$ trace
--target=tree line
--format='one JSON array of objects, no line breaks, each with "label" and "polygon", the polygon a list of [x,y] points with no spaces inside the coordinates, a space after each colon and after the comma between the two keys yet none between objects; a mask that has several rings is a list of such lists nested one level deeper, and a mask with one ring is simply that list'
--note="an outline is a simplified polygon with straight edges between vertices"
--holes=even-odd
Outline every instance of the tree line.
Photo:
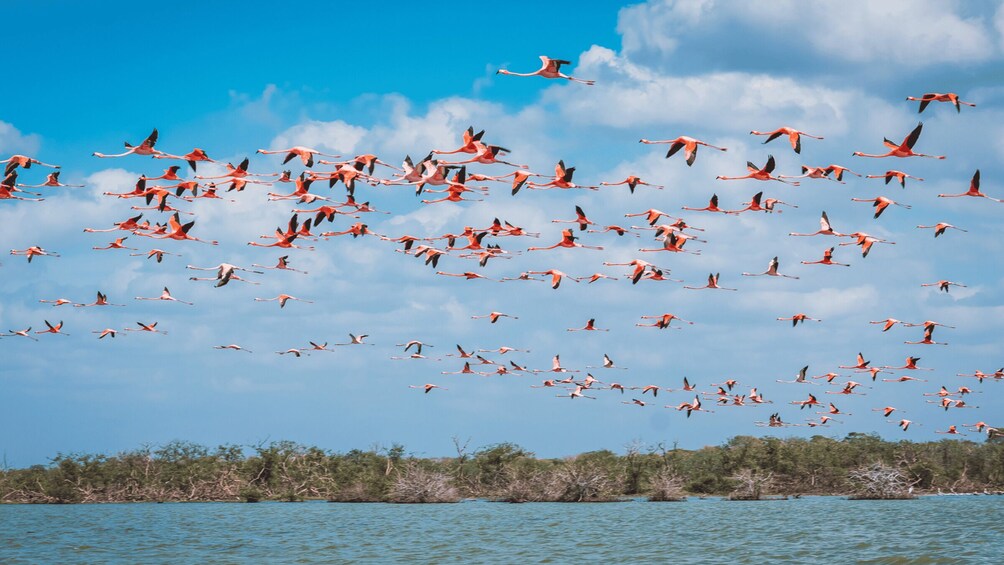
[{"label": "tree line", "polygon": [[[899,497],[907,492],[1004,492],[1004,442],[997,438],[983,442],[944,440],[935,442],[885,441],[875,435],[853,433],[840,440],[816,435],[810,439],[738,436],[722,444],[691,451],[664,445],[628,444],[620,454],[605,449],[560,459],[539,458],[517,444],[503,443],[472,449],[455,437],[456,457],[424,458],[409,454],[402,445],[335,453],[285,440],[249,447],[226,445],[210,448],[181,440],[113,455],[59,454],[48,464],[22,469],[0,469],[0,503],[59,503],[204,501],[321,500],[344,502],[448,502],[473,497],[512,502],[555,501],[569,502],[614,500],[624,497],[648,496],[650,500],[680,500],[687,496],[719,495],[742,499],[799,495],[856,495],[868,498]],[[895,484],[894,491],[883,491],[879,483],[866,481],[881,474],[883,484]]]}]

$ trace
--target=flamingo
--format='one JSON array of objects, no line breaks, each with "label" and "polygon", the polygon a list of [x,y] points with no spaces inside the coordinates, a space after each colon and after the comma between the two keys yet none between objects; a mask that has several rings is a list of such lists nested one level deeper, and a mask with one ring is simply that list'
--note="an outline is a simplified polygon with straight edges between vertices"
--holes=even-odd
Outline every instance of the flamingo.
[{"label": "flamingo", "polygon": [[63,325],[63,320],[54,325],[50,323],[46,320],[44,322],[48,329],[34,332],[37,334],[41,334],[48,333],[62,335],[67,336],[70,334],[66,334],[61,331]]},{"label": "flamingo", "polygon": [[514,319],[518,319],[518,317],[507,314],[500,312],[494,312],[484,315],[479,315],[471,316],[471,319],[479,319],[488,318],[492,324],[496,323],[501,317],[506,317]]},{"label": "flamingo", "polygon": [[92,247],[93,250],[105,250],[116,249],[137,250],[136,248],[132,248],[124,245],[124,240],[128,238],[127,236],[125,237],[118,238],[104,247]]},{"label": "flamingo", "polygon": [[177,302],[188,305],[193,305],[193,303],[177,299],[172,296],[168,288],[169,287],[164,286],[163,290],[161,295],[157,297],[135,297],[135,300],[159,300]]},{"label": "flamingo", "polygon": [[919,286],[924,287],[938,287],[938,290],[943,292],[948,293],[951,286],[956,286],[966,288],[967,285],[960,283],[955,282],[948,280],[940,280],[933,283],[923,283]]},{"label": "flamingo", "polygon": [[952,396],[955,394],[950,391],[942,384],[938,392],[932,393],[924,393],[924,396],[936,396],[942,398]]},{"label": "flamingo", "polygon": [[796,181],[788,181],[771,174],[775,167],[775,162],[774,158],[771,154],[762,168],[758,167],[750,161],[747,162],[747,168],[749,172],[747,175],[734,177],[722,176],[717,176],[715,180],[734,180],[751,179],[763,181],[774,180],[797,187],[800,183]]},{"label": "flamingo", "polygon": [[924,339],[917,341],[904,341],[905,344],[945,345],[949,345],[945,342],[937,342],[932,340],[934,326],[929,326],[925,328],[925,329]]},{"label": "flamingo", "polygon": [[526,184],[529,188],[542,189],[554,188],[565,189],[569,189],[578,188],[594,190],[598,189],[598,186],[584,186],[573,183],[572,179],[575,171],[575,167],[566,167],[562,159],[555,165],[555,175],[552,180],[546,183],[535,183],[529,180]]},{"label": "flamingo", "polygon": [[0,160],[0,163],[6,164],[4,172],[4,176],[8,175],[18,167],[28,169],[34,164],[41,166],[58,169],[62,167],[58,165],[53,165],[42,162],[34,158],[23,155],[16,154],[4,160]]},{"label": "flamingo", "polygon": [[780,277],[792,279],[798,279],[801,277],[782,274],[777,272],[779,265],[778,257],[776,256],[769,261],[768,269],[762,273],[751,273],[743,272],[741,276],[767,276]]},{"label": "flamingo", "polygon": [[25,188],[57,187],[72,188],[83,188],[85,185],[74,185],[64,184],[59,181],[59,176],[61,171],[55,171],[55,172],[48,174],[45,182],[35,185],[19,185]]},{"label": "flamingo", "polygon": [[800,409],[803,409],[807,406],[819,406],[821,405],[817,398],[813,395],[809,394],[807,400],[797,401],[792,401],[791,404],[800,406]]},{"label": "flamingo", "polygon": [[186,161],[194,172],[197,170],[196,162],[208,162],[213,163],[217,162],[210,158],[204,150],[197,147],[185,155],[175,155],[159,152],[153,155],[154,158],[161,159],[172,159]]},{"label": "flamingo", "polygon": [[862,232],[857,232],[850,234],[846,234],[857,239],[853,242],[840,243],[839,246],[853,245],[859,245],[862,249],[862,257],[867,257],[872,247],[876,243],[883,243],[893,245],[896,243],[874,237]]},{"label": "flamingo", "polygon": [[[474,154],[478,152],[478,147],[485,132],[485,130],[475,133],[472,125],[463,132],[463,144],[458,149],[450,151],[433,149],[431,153],[438,154],[452,154],[461,153]],[[411,164],[410,157],[406,157],[405,164]]]},{"label": "flamingo", "polygon": [[[793,205],[777,199],[769,198],[762,203],[763,192],[761,191],[754,195],[749,202],[741,203],[746,207],[731,212],[738,215],[743,212],[750,211],[772,213],[775,211],[774,209],[778,204],[798,208],[798,205]],[[777,210],[779,214],[783,210]]]},{"label": "flamingo", "polygon": [[333,345],[338,346],[361,345],[375,345],[370,343],[364,343],[365,338],[370,336],[367,334],[363,334],[355,335],[349,332],[350,341],[347,343],[337,343]]},{"label": "flamingo", "polygon": [[841,376],[838,373],[830,372],[825,374],[812,376],[813,379],[826,379],[826,384],[832,383],[836,378]]},{"label": "flamingo", "polygon": [[[498,157],[510,153],[510,149],[496,145],[487,145],[479,143],[476,145],[477,151],[473,158],[455,162],[439,161],[444,165],[465,165],[471,163],[477,163],[487,165],[498,164],[502,164],[522,169],[528,169],[528,165],[513,163],[499,159]],[[528,173],[528,176],[540,176],[533,173]]]},{"label": "flamingo", "polygon": [[624,370],[627,368],[621,367],[617,367],[612,359],[608,355],[604,353],[603,356],[603,360],[601,366],[587,366],[587,368],[592,368],[615,369]]},{"label": "flamingo", "polygon": [[724,152],[727,151],[727,148],[715,146],[694,138],[686,136],[680,136],[674,139],[660,140],[654,140],[640,139],[639,142],[646,144],[671,144],[666,156],[667,159],[684,148],[684,154],[685,160],[688,166],[692,166],[696,158],[697,151],[699,146],[704,146]]},{"label": "flamingo", "polygon": [[32,327],[29,327],[23,330],[9,330],[10,333],[2,335],[9,336],[25,337],[38,342],[38,339],[29,334],[31,333]]},{"label": "flamingo", "polygon": [[850,366],[838,366],[838,368],[857,369],[861,370],[865,370],[869,369],[869,365],[870,361],[865,360],[865,359],[860,351],[857,355],[857,361],[856,365]]},{"label": "flamingo", "polygon": [[601,273],[595,273],[587,277],[580,277],[575,279],[578,281],[586,280],[587,284],[591,284],[601,279],[618,280],[620,279],[618,277],[614,277]]},{"label": "flamingo", "polygon": [[111,328],[107,328],[103,330],[95,330],[90,333],[99,334],[97,339],[102,339],[107,336],[111,336],[113,338],[117,337],[118,331]]},{"label": "flamingo", "polygon": [[[604,329],[598,328],[594,326],[595,320],[594,318],[590,318],[587,322],[584,327],[580,328],[569,328],[565,331],[573,332],[578,331],[609,331],[609,329]],[[605,357],[605,360],[609,359]]]},{"label": "flamingo", "polygon": [[906,382],[911,381],[928,382],[927,380],[905,375],[892,379],[881,379],[885,382]]},{"label": "flamingo", "polygon": [[641,278],[644,280],[658,281],[681,282],[685,282],[679,279],[673,279],[665,277],[662,270],[653,268],[646,273]]},{"label": "flamingo", "polygon": [[961,104],[975,108],[976,104],[968,102],[961,101],[956,93],[926,93],[919,98],[910,96],[905,99],[908,101],[920,101],[918,113],[922,113],[930,102],[949,102],[953,104],[957,110],[957,114],[961,112]]},{"label": "flamingo", "polygon": [[113,232],[118,230],[134,232],[140,229],[145,229],[144,226],[138,221],[142,218],[143,214],[141,214],[123,221],[114,223],[112,228],[104,229],[85,228],[82,230],[86,233],[100,233]]},{"label": "flamingo", "polygon": [[225,349],[237,351],[244,351],[249,353],[253,352],[240,346],[236,344],[229,344],[227,345],[217,345],[212,348],[216,349],[221,350]]},{"label": "flamingo", "polygon": [[154,333],[159,333],[165,335],[169,332],[158,330],[156,327],[159,322],[154,322],[149,324],[145,324],[142,322],[137,322],[139,327],[135,328],[124,328],[124,331],[142,331]]},{"label": "flamingo", "polygon": [[562,232],[562,239],[557,243],[551,246],[545,247],[529,247],[526,251],[549,250],[560,247],[565,248],[582,248],[596,250],[602,250],[603,246],[589,246],[575,242],[576,238],[572,229],[564,229]]},{"label": "flamingo", "polygon": [[675,406],[669,405],[665,408],[674,408],[679,411],[686,410],[687,414],[687,418],[689,418],[692,412],[698,411],[701,412],[713,412],[708,410],[702,409],[699,396],[696,395],[693,401],[689,403],[685,402]]},{"label": "flamingo", "polygon": [[632,213],[624,214],[624,217],[636,217],[645,216],[647,221],[650,226],[654,226],[662,216],[669,218],[676,219],[675,217],[656,209],[650,209],[643,212],[637,213]]},{"label": "flamingo", "polygon": [[956,327],[944,324],[932,320],[928,320],[920,324],[904,323],[904,326],[909,327],[924,327],[926,331],[928,328],[932,329],[937,326],[944,327],[948,329],[956,329]]},{"label": "flamingo", "polygon": [[792,321],[792,326],[795,327],[800,322],[804,324],[804,320],[809,320],[814,321],[821,322],[822,320],[809,317],[805,314],[801,313],[797,313],[790,317],[781,317],[775,318],[779,321]]},{"label": "flamingo", "polygon": [[552,365],[551,369],[545,370],[534,370],[535,373],[545,372],[566,373],[576,373],[580,371],[576,370],[572,370],[561,366],[560,359],[560,355],[556,354],[552,359]]},{"label": "flamingo", "polygon": [[575,208],[577,217],[573,220],[550,220],[554,223],[574,223],[578,225],[580,231],[586,231],[589,225],[597,225],[597,224],[588,219],[580,206],[576,205]]},{"label": "flamingo", "polygon": [[81,307],[104,306],[116,306],[123,307],[123,304],[110,304],[107,300],[107,295],[97,290],[95,302],[88,304],[74,304],[74,307]]},{"label": "flamingo", "polygon": [[287,301],[292,300],[305,302],[313,305],[312,301],[299,298],[286,294],[280,294],[275,297],[271,298],[255,298],[254,301],[278,301],[280,308],[284,308]]},{"label": "flamingo", "polygon": [[285,164],[296,157],[300,158],[304,166],[308,167],[312,167],[314,163],[313,155],[317,155],[335,158],[340,158],[340,155],[327,154],[311,148],[300,146],[296,146],[286,149],[271,150],[259,149],[255,153],[262,154],[287,154],[282,163]]},{"label": "flamingo", "polygon": [[811,381],[807,380],[807,373],[809,366],[807,365],[800,369],[793,381],[786,381],[778,379],[775,381],[779,383],[796,384],[818,384]]},{"label": "flamingo", "polygon": [[436,271],[435,274],[445,276],[465,278],[467,280],[481,279],[488,280],[494,280],[490,278],[473,272],[455,273],[451,273],[440,271]]},{"label": "flamingo", "polygon": [[843,175],[845,172],[850,173],[856,176],[861,177],[862,175],[853,171],[848,168],[838,165],[832,164],[824,168],[827,174],[834,174],[834,176],[838,181],[842,181]]},{"label": "flamingo", "polygon": [[442,371],[441,374],[475,374],[483,376],[487,376],[488,374],[472,370],[470,366],[470,362],[465,362],[463,368],[459,371],[448,372],[446,371]]},{"label": "flamingo", "polygon": [[967,197],[965,196],[984,198],[997,202],[1004,202],[1004,199],[991,198],[980,191],[980,171],[977,169],[972,178],[970,186],[967,192],[959,194],[938,194],[938,197],[944,198]]},{"label": "flamingo", "polygon": [[554,59],[541,55],[539,57],[542,63],[541,68],[533,72],[527,73],[516,73],[503,69],[498,69],[496,74],[510,75],[515,76],[540,76],[544,78],[553,79],[559,78],[581,83],[587,85],[594,85],[596,81],[576,78],[559,72],[562,65],[571,65],[570,61],[558,59]]},{"label": "flamingo", "polygon": [[424,393],[427,394],[434,389],[448,390],[448,389],[435,384],[428,383],[420,386],[414,385],[409,385],[409,388],[417,388],[424,389]]},{"label": "flamingo", "polygon": [[920,368],[915,363],[921,359],[918,357],[907,356],[904,366],[898,367],[887,366],[882,367],[887,369],[908,370],[925,370],[930,371],[934,369],[929,368]]},{"label": "flamingo", "polygon": [[940,222],[934,225],[917,225],[916,227],[919,229],[935,229],[934,236],[936,238],[945,233],[947,229],[953,229],[964,232],[969,231],[945,222]]},{"label": "flamingo", "polygon": [[180,255],[155,248],[145,253],[130,254],[130,256],[143,256],[145,255],[147,259],[153,258],[155,257],[157,263],[161,263],[164,255],[180,256]]},{"label": "flamingo", "polygon": [[[680,232],[670,229],[671,230],[656,232],[661,234],[662,247],[650,249],[646,248],[639,248],[639,251],[646,252],[658,252],[665,251],[677,253],[688,253],[696,255],[700,255],[700,251],[689,251],[682,249],[688,239],[696,239],[692,236],[689,236]],[[633,283],[637,282],[632,277]],[[652,269],[654,271],[660,269]]]},{"label": "flamingo", "polygon": [[196,222],[194,220],[185,224],[181,224],[179,215],[177,212],[169,218],[169,226],[171,231],[162,235],[143,234],[136,231],[137,234],[156,239],[172,239],[182,241],[186,240],[195,241],[212,245],[218,245],[217,241],[203,240],[187,234]]},{"label": "flamingo", "polygon": [[864,178],[885,178],[885,184],[888,185],[893,178],[897,179],[903,188],[905,188],[905,178],[911,178],[918,181],[924,181],[924,179],[919,177],[913,176],[901,171],[895,170],[887,170],[883,175],[868,175]]},{"label": "flamingo", "polygon": [[147,156],[148,155],[157,155],[162,153],[154,148],[158,138],[158,132],[155,127],[150,135],[138,146],[134,146],[127,142],[123,143],[127,149],[124,153],[112,155],[95,152],[91,155],[101,158],[108,158],[123,157],[132,154]]},{"label": "flamingo", "polygon": [[[837,407],[832,403],[828,403],[829,407],[826,413],[836,415],[845,415],[849,416],[854,414],[851,413],[843,412]],[[816,412],[819,414],[823,414],[823,412]]]},{"label": "flamingo", "polygon": [[796,233],[792,232],[787,235],[792,236],[805,236],[826,235],[830,235],[839,237],[843,237],[845,234],[834,231],[832,227],[825,211],[823,211],[820,220],[820,229],[813,233]]},{"label": "flamingo", "polygon": [[801,136],[817,139],[825,139],[822,137],[814,136],[787,126],[783,126],[773,131],[762,132],[754,130],[749,133],[752,135],[765,135],[769,137],[763,143],[765,144],[783,135],[787,135],[793,149],[796,153],[800,153],[801,147]]},{"label": "flamingo", "polygon": [[178,165],[173,165],[163,170],[162,176],[154,177],[148,177],[144,175],[140,177],[140,180],[146,181],[155,180],[170,180],[179,181],[184,180],[177,174],[182,167]]},{"label": "flamingo", "polygon": [[636,187],[640,185],[651,187],[655,189],[661,190],[665,187],[662,185],[656,185],[642,181],[640,177],[634,175],[630,175],[621,181],[613,183],[604,182],[600,182],[600,186],[610,186],[627,185],[631,194],[633,194]]},{"label": "flamingo", "polygon": [[291,354],[298,358],[304,355],[308,355],[309,357],[309,352],[306,352],[301,349],[295,348],[291,348],[284,351],[277,351],[276,354],[282,355]]},{"label": "flamingo", "polygon": [[824,251],[823,258],[817,261],[802,261],[799,263],[808,265],[813,264],[830,265],[845,266],[849,267],[851,265],[848,264],[836,262],[832,260],[833,253],[835,248],[831,247]]},{"label": "flamingo", "polygon": [[298,246],[292,242],[300,236],[296,232],[298,227],[298,223],[294,214],[289,223],[289,227],[285,233],[279,228],[276,229],[274,235],[268,237],[274,237],[276,241],[269,244],[264,244],[253,241],[247,243],[247,245],[259,247],[275,247],[287,249],[291,248],[309,250],[314,250],[314,246]]},{"label": "flamingo", "polygon": [[578,385],[567,395],[556,395],[559,397],[568,397],[572,399],[579,398],[584,398],[595,399],[595,397],[585,395],[581,392],[586,389],[582,385]]},{"label": "flamingo", "polygon": [[826,167],[811,167],[803,165],[801,167],[802,175],[778,175],[779,178],[807,178],[828,180],[842,184],[846,184],[842,180],[835,178],[831,178],[828,176],[830,173],[830,169]]},{"label": "flamingo", "polygon": [[239,271],[257,274],[265,274],[261,271],[257,271],[250,269],[227,263],[222,263],[213,267],[198,267],[191,265],[186,265],[186,269],[204,271],[215,271],[217,275],[213,278],[200,279],[192,278],[192,280],[218,280],[216,287],[224,286],[233,278],[236,280],[245,280],[238,277],[235,278],[235,272]]},{"label": "flamingo", "polygon": [[34,256],[48,256],[59,257],[60,255],[55,252],[45,250],[38,246],[31,246],[23,250],[10,250],[10,254],[18,256],[21,255],[26,256],[28,262],[30,263]]},{"label": "flamingo", "polygon": [[886,318],[888,319],[877,321],[870,321],[869,324],[883,324],[884,326],[882,331],[886,332],[896,324],[898,323],[902,323],[901,321],[893,318]]},{"label": "flamingo", "polygon": [[[634,285],[640,279],[647,268],[652,268],[657,269],[660,268],[647,261],[639,259],[635,259],[625,263],[603,262],[603,266],[631,266],[635,268],[630,277]],[[669,272],[669,269],[660,269],[664,271]]]},{"label": "flamingo", "polygon": [[756,426],[776,427],[799,426],[799,424],[791,424],[784,422],[779,413],[775,412],[769,416],[768,422],[755,422]]},{"label": "flamingo", "polygon": [[658,316],[646,315],[641,316],[641,319],[654,319],[658,321],[653,324],[644,324],[636,323],[636,326],[643,327],[657,327],[660,329],[664,329],[671,326],[670,325],[673,319],[690,325],[694,325],[694,322],[683,319],[671,313],[666,313]]},{"label": "flamingo", "polygon": [[38,302],[41,303],[51,303],[54,307],[61,306],[67,304],[74,304],[73,302],[64,298],[60,298],[55,300],[40,299]]},{"label": "flamingo", "polygon": [[564,277],[577,283],[579,282],[579,279],[572,277],[561,271],[553,269],[542,271],[527,271],[527,275],[539,275],[550,276],[552,289],[557,289],[560,285],[560,284]]},{"label": "flamingo", "polygon": [[700,211],[719,212],[727,214],[738,214],[732,211],[724,210],[718,207],[718,199],[717,194],[713,194],[709,201],[708,206],[701,208],[683,206],[681,209],[691,211]]},{"label": "flamingo", "polygon": [[600,230],[587,230],[587,233],[605,233],[612,232],[616,234],[621,237],[626,234],[630,234],[636,237],[640,236],[626,228],[616,225],[609,225]]},{"label": "flamingo", "polygon": [[286,270],[296,272],[303,274],[307,274],[307,272],[295,269],[289,266],[288,262],[289,256],[285,254],[284,256],[280,256],[276,265],[271,267],[267,266],[260,265],[252,263],[251,267],[256,267],[260,268],[278,270]]},{"label": "flamingo", "polygon": [[714,289],[734,291],[738,289],[732,288],[727,288],[718,286],[719,273],[714,273],[708,275],[708,282],[706,286],[702,287],[695,287],[685,286],[682,288],[689,289],[693,289],[697,290],[702,289]]},{"label": "flamingo", "polygon": [[925,157],[939,159],[945,159],[945,156],[928,155],[914,152],[913,148],[919,138],[924,123],[920,122],[911,133],[906,136],[900,144],[891,141],[886,137],[882,143],[890,150],[884,154],[868,154],[861,152],[856,152],[852,153],[853,156],[868,157],[873,158],[896,157],[902,158],[909,157]]},{"label": "flamingo", "polygon": [[894,412],[898,410],[898,409],[892,406],[887,406],[882,408],[873,408],[872,411],[876,411],[883,412],[883,417],[887,418]]},{"label": "flamingo", "polygon": [[908,209],[912,206],[896,202],[884,196],[879,196],[873,199],[867,199],[851,198],[851,201],[858,202],[872,202],[875,210],[873,218],[877,218],[891,205],[896,205]]}]

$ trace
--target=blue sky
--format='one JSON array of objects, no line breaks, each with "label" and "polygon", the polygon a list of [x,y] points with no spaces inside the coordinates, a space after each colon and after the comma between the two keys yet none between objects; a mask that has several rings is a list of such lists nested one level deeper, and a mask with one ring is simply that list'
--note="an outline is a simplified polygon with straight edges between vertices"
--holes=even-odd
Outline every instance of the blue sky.
[{"label": "blue sky", "polygon": [[[952,424],[1001,422],[1000,384],[954,376],[1004,366],[1003,205],[984,199],[939,199],[935,194],[965,192],[977,167],[985,194],[1002,198],[1004,11],[999,3],[653,2],[632,5],[516,4],[490,11],[459,3],[418,10],[404,3],[379,13],[353,5],[205,7],[185,14],[173,8],[107,4],[101,13],[75,3],[14,3],[6,42],[27,73],[0,96],[0,156],[20,153],[62,165],[62,180],[85,189],[44,189],[44,203],[0,201],[0,237],[11,250],[36,245],[62,253],[60,258],[6,257],[0,267],[0,330],[18,330],[64,319],[67,336],[2,337],[0,446],[11,466],[44,462],[59,452],[106,452],[182,439],[213,445],[286,438],[335,450],[402,444],[417,455],[449,455],[454,435],[477,446],[510,440],[547,457],[621,446],[633,440],[695,448],[741,434],[844,436],[852,430],[927,441]],[[159,128],[158,149],[179,154],[199,146],[219,161],[250,159],[252,172],[281,171],[281,157],[254,155],[256,149],[304,145],[349,156],[369,152],[394,165],[435,148],[454,148],[470,124],[535,172],[550,173],[562,158],[582,185],[618,181],[633,173],[666,190],[522,191],[514,197],[499,183],[483,203],[421,205],[409,187],[359,187],[356,198],[388,212],[363,218],[378,234],[431,236],[505,219],[543,236],[492,240],[513,251],[554,243],[578,204],[598,224],[638,225],[623,215],[657,207],[704,229],[699,255],[639,253],[652,239],[584,233],[582,241],[605,249],[523,253],[480,270],[469,260],[448,256],[439,269],[499,277],[555,267],[577,277],[599,272],[622,277],[627,269],[600,264],[644,257],[698,287],[711,271],[739,292],[690,291],[670,282],[599,281],[595,284],[468,281],[445,277],[376,238],[320,240],[316,252],[292,251],[292,265],[310,272],[247,275],[262,285],[194,283],[184,265],[274,263],[280,253],[245,245],[289,219],[292,202],[268,202],[261,186],[231,196],[236,202],[191,203],[196,236],[221,241],[218,247],[171,241],[156,244],[180,255],[157,264],[121,251],[93,251],[119,235],[81,233],[132,217],[134,201],[100,196],[130,190],[139,174],[156,175],[171,162],[141,157],[95,159],[92,151],[111,153]],[[512,346],[532,351],[487,357],[546,370],[555,354],[582,375],[606,353],[626,370],[589,370],[602,381],[678,388],[684,376],[711,392],[710,384],[736,378],[743,394],[755,385],[774,405],[716,408],[689,418],[662,406],[692,399],[692,393],[664,392],[646,408],[621,404],[641,392],[595,391],[596,400],[556,399],[554,389],[531,389],[548,375],[457,376],[458,359],[391,361],[410,338],[435,345],[423,353],[439,358],[455,350]],[[772,154],[782,175],[833,162],[870,175],[896,168],[926,179],[900,186],[852,176],[843,184],[806,178],[798,188],[773,182],[715,180],[716,175],[744,175],[746,160],[761,164]],[[838,247],[835,258],[851,268],[800,265],[839,241],[786,235],[815,230],[824,209],[839,232],[864,231],[897,242],[862,258],[855,247]],[[899,365],[911,354],[932,370],[911,373],[930,382],[885,383],[835,367],[852,363],[859,350],[876,365]],[[776,410],[792,424],[817,416],[790,404],[810,391],[852,414],[826,427],[756,427]],[[704,206],[713,192],[729,210],[760,191],[799,206],[777,214],[731,216],[679,210]],[[533,71],[541,54],[572,60],[571,74],[598,81],[595,87],[494,74],[498,68]],[[922,119],[926,125],[916,149],[948,159],[862,159],[851,151],[880,152],[883,137],[901,140]],[[861,397],[824,394],[839,387],[781,384],[806,364],[813,376],[833,371],[871,386]],[[693,167],[638,138],[665,139],[687,134],[730,149],[724,153],[702,149]],[[922,329],[896,327],[884,334],[867,321],[887,318],[950,323],[933,334],[948,347],[902,344],[922,337]],[[786,125],[826,138],[803,140],[800,156],[782,138],[767,145],[747,132]],[[345,343],[349,333],[367,333],[373,346],[340,347],[297,359],[274,352],[315,342]],[[940,387],[972,386],[971,409],[943,410],[925,401]],[[921,116],[905,96],[954,91],[977,108],[932,104]],[[697,322],[680,330],[637,328],[640,316],[668,312]],[[91,302],[98,289],[125,307],[97,309],[40,304],[40,298]],[[911,205],[873,219],[870,206],[849,200],[882,195]],[[905,434],[870,409],[894,404],[918,425]],[[156,320],[167,335],[124,333],[98,341],[92,330],[133,327]],[[741,277],[740,272],[761,272],[774,255],[797,280]],[[132,300],[166,287],[195,306]],[[913,226],[940,221],[968,229],[938,237]],[[282,292],[311,300],[284,307],[252,300]],[[774,319],[798,312],[824,320],[795,328]],[[469,317],[494,310],[520,316],[494,325]],[[919,285],[941,279],[965,283],[946,294]],[[566,332],[592,318],[611,332]],[[20,170],[24,184],[41,183],[47,169]],[[316,185],[315,193],[341,199],[344,189]],[[407,386],[426,383],[449,388],[426,395]],[[146,251],[154,241],[131,235],[126,243]],[[238,342],[253,354],[212,348]],[[470,170],[492,175],[509,169],[482,166]],[[344,229],[350,222],[342,217],[322,229]]]}]

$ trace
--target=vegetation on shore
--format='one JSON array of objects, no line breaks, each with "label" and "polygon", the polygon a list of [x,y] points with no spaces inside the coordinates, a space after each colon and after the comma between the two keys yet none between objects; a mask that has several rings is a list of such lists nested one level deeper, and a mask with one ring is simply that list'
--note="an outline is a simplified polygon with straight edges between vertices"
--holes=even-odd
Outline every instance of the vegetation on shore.
[{"label": "vegetation on shore", "polygon": [[59,454],[49,464],[23,469],[0,469],[0,503],[64,503],[153,501],[242,501],[323,499],[342,502],[387,502],[410,503],[450,502],[473,496],[509,502],[555,501],[560,502],[604,501],[641,495],[660,501],[682,500],[688,495],[721,495],[740,500],[797,495],[850,495],[859,498],[897,498],[925,492],[999,492],[1004,490],[1004,441],[887,442],[874,435],[853,433],[841,440],[818,436],[807,439],[738,436],[721,445],[692,450],[629,444],[622,455],[604,449],[562,459],[539,459],[518,445],[502,443],[474,450],[455,438],[456,457],[422,458],[408,454],[403,446],[334,453],[284,440],[248,448],[229,444],[213,449],[182,441],[108,456],[102,455]]}]

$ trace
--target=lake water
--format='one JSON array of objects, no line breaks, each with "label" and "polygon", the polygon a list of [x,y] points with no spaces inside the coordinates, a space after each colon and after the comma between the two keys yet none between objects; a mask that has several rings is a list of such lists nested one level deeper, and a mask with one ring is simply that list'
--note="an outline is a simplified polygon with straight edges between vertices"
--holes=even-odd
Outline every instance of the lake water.
[{"label": "lake water", "polygon": [[1004,496],[943,496],[904,501],[854,501],[833,497],[810,497],[791,500],[744,502],[692,498],[682,503],[627,502],[583,504],[511,504],[477,501],[440,505],[334,504],[321,502],[240,504],[227,503],[68,505],[0,505],[0,563],[337,563],[360,562],[441,563],[584,563],[663,562],[772,563],[1004,563]]}]

